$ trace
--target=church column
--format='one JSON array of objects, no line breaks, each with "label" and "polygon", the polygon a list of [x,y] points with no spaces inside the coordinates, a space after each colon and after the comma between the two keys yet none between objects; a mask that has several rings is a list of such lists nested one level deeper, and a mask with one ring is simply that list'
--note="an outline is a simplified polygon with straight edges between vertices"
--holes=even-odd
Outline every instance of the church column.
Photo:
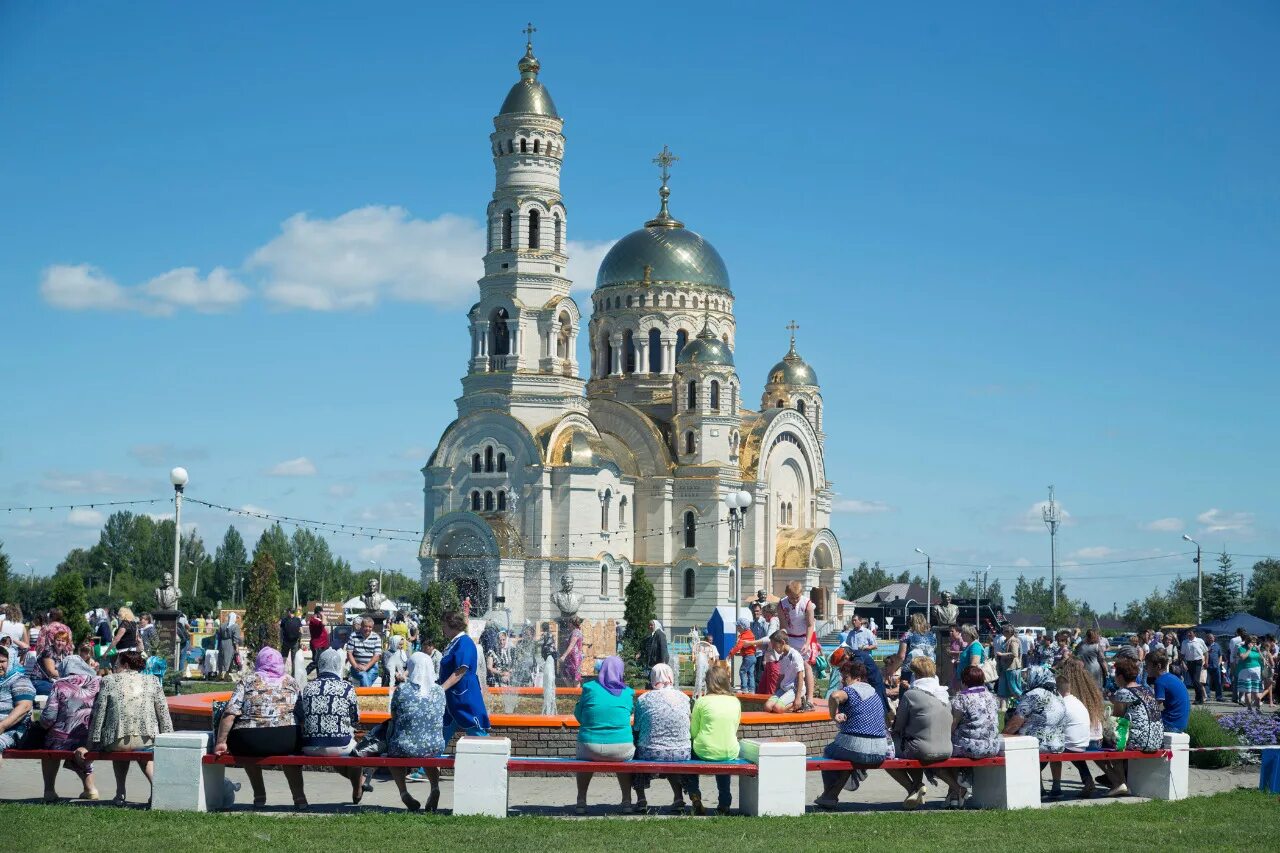
[{"label": "church column", "polygon": [[521,356],[521,348],[523,344],[520,322],[518,316],[507,320],[508,336],[510,343],[510,353],[507,357],[507,369],[515,370],[520,366]]},{"label": "church column", "polygon": [[664,375],[672,375],[674,371],[674,353],[675,339],[671,337],[661,337],[661,350],[662,354],[661,363],[661,373]]},{"label": "church column", "polygon": [[622,372],[622,347],[623,337],[621,334],[615,333],[611,338],[612,363],[610,367],[610,373],[614,376],[620,376]]},{"label": "church column", "polygon": [[636,342],[637,350],[637,374],[649,374],[649,347],[647,335],[642,337]]}]

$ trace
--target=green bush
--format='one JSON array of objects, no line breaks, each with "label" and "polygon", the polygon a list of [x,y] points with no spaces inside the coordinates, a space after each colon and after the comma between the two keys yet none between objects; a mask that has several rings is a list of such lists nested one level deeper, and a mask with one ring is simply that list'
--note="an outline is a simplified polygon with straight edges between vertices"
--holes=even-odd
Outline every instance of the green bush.
[{"label": "green bush", "polygon": [[[1206,710],[1196,709],[1191,713],[1187,728],[1191,748],[1229,746],[1238,746],[1240,742],[1238,736],[1222,728],[1213,714]],[[1205,769],[1226,768],[1239,762],[1239,753],[1235,751],[1215,751],[1213,752],[1192,752],[1190,756],[1190,765],[1197,768]]]}]

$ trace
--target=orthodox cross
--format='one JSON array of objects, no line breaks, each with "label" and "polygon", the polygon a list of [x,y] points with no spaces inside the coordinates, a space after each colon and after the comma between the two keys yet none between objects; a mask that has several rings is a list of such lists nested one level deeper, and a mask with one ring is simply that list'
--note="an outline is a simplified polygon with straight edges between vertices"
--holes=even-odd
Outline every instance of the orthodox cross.
[{"label": "orthodox cross", "polygon": [[531,47],[531,38],[533,33],[537,31],[530,21],[522,32],[527,35],[527,44]]},{"label": "orthodox cross", "polygon": [[663,151],[651,162],[661,167],[661,174],[663,185],[667,184],[669,177],[669,169],[671,165],[681,159],[670,151],[668,146],[664,145]]},{"label": "orthodox cross", "polygon": [[795,332],[801,327],[792,319],[786,327],[790,332],[792,348],[794,348],[795,338]]}]

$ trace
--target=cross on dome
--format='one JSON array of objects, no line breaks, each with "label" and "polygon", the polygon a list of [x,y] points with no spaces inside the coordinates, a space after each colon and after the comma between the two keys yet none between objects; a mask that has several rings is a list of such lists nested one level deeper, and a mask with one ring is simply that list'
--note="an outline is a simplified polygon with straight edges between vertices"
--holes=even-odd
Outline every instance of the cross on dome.
[{"label": "cross on dome", "polygon": [[684,224],[670,216],[668,208],[668,201],[670,193],[668,182],[670,175],[670,166],[681,159],[672,153],[665,143],[662,151],[651,161],[656,165],[660,166],[662,182],[659,191],[661,206],[658,215],[652,220],[646,223],[646,227],[661,227],[682,228]]},{"label": "cross on dome", "polygon": [[527,36],[527,47],[531,49],[532,45],[531,41],[532,35],[537,30],[531,22],[528,22],[526,28],[521,31]]}]

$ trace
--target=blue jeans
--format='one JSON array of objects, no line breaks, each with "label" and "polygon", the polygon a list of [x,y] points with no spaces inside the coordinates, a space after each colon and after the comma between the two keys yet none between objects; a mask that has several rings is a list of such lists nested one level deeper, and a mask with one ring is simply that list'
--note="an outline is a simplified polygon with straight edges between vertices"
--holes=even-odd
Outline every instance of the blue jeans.
[{"label": "blue jeans", "polygon": [[[884,762],[886,756],[884,752],[876,754],[863,753],[844,749],[835,742],[831,742],[825,747],[823,753],[824,757],[835,760],[847,761],[857,765],[878,766]],[[843,775],[843,771],[833,771],[823,770],[821,773],[824,789],[830,788],[835,782],[837,777]]]},{"label": "blue jeans", "polygon": [[748,693],[755,693],[756,687],[755,656],[741,658],[740,679],[740,685],[743,692]]},{"label": "blue jeans", "polygon": [[[730,775],[715,775],[715,780],[718,796],[717,809],[728,811],[732,804],[731,779]],[[682,777],[686,794],[691,797],[701,798],[701,793],[698,775],[690,774]],[[694,751],[691,758],[696,761],[706,761]]]},{"label": "blue jeans", "polygon": [[351,674],[356,681],[358,686],[365,687],[375,686],[379,679],[378,667],[371,667],[368,670],[361,672],[353,670]]}]

